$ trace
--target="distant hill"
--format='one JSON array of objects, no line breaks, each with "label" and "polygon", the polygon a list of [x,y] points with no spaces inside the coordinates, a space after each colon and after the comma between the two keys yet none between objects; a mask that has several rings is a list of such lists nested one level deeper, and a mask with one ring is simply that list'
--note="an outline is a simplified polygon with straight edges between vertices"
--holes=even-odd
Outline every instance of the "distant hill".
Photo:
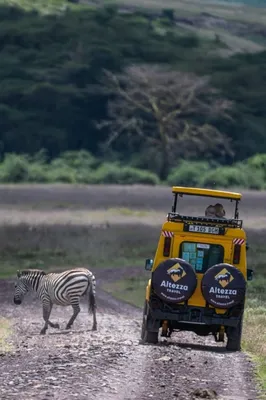
[{"label": "distant hill", "polygon": [[261,6],[266,8],[266,1],[264,0],[220,0],[221,2],[225,3],[236,4],[238,3],[252,6],[254,7],[258,6],[262,7]]}]

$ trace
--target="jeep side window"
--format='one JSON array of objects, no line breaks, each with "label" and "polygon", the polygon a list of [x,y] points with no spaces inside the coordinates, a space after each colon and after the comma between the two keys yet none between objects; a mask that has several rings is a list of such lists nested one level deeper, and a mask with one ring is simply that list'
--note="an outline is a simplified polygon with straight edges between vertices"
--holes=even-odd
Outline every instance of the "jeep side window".
[{"label": "jeep side window", "polygon": [[196,273],[204,273],[211,267],[216,264],[223,262],[224,258],[224,250],[223,246],[215,244],[210,244],[190,242],[182,242],[180,248],[180,257],[190,263],[194,268]]}]

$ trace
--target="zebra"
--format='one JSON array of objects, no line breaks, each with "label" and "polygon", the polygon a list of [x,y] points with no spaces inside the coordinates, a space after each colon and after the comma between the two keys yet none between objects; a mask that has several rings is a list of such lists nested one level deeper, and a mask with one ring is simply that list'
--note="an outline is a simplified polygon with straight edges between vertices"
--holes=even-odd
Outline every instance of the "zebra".
[{"label": "zebra", "polygon": [[53,305],[67,306],[71,305],[73,309],[73,314],[67,324],[65,329],[70,329],[73,323],[80,311],[80,297],[88,293],[89,310],[93,315],[93,322],[92,331],[97,330],[96,309],[96,301],[95,297],[96,289],[96,280],[92,272],[85,268],[76,268],[60,273],[47,273],[43,270],[33,269],[17,270],[17,281],[15,285],[14,302],[17,306],[21,304],[25,295],[30,288],[36,292],[42,303],[43,313],[43,318],[45,322],[44,327],[41,329],[40,334],[45,334],[49,326],[53,328],[59,329],[59,323],[52,323],[49,319]]}]

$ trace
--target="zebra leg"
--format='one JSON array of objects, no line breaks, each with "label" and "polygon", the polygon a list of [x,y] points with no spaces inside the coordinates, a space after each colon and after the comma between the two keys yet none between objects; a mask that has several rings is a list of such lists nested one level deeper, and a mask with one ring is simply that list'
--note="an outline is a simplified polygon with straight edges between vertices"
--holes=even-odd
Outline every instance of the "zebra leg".
[{"label": "zebra leg", "polygon": [[71,303],[73,310],[73,314],[68,322],[66,326],[66,329],[70,329],[72,325],[80,311],[79,300],[80,299],[75,299],[71,301]]},{"label": "zebra leg", "polygon": [[51,313],[52,307],[50,303],[45,302],[44,304],[43,302],[43,318],[45,322],[44,326],[40,332],[40,334],[45,334],[48,328],[49,322],[49,318]]},{"label": "zebra leg", "polygon": [[92,312],[93,312],[93,323],[92,330],[95,331],[97,330],[97,325],[96,312],[96,308],[95,306]]},{"label": "zebra leg", "polygon": [[[91,311],[93,315],[93,322],[92,331],[96,331],[97,329],[96,309],[97,308],[96,304],[95,291],[95,279],[94,277],[94,281],[90,286],[89,291],[89,295],[88,299],[89,303],[89,312]],[[94,289],[93,287],[94,284]]]},{"label": "zebra leg", "polygon": [[[49,319],[48,321],[48,325],[53,328],[57,329],[61,328],[60,327],[58,323],[52,323]],[[51,302],[50,307],[50,315],[52,310],[53,305]]]},{"label": "zebra leg", "polygon": [[53,323],[49,320],[48,322],[49,326],[56,329],[60,329],[60,327],[58,323]]},{"label": "zebra leg", "polygon": [[89,298],[89,311],[91,311],[93,315],[93,322],[92,331],[96,331],[97,330],[97,326],[96,311],[96,307],[95,296],[94,296],[91,291]]}]

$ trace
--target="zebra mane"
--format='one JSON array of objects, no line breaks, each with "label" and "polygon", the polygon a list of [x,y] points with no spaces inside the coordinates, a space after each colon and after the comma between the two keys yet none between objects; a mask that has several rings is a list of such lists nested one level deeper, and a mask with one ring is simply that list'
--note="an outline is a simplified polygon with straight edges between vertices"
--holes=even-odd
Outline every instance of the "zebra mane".
[{"label": "zebra mane", "polygon": [[41,276],[46,275],[46,272],[42,270],[36,269],[27,269],[23,270],[18,270],[17,273],[17,277],[19,278],[23,276],[27,276],[31,274],[39,275]]}]

